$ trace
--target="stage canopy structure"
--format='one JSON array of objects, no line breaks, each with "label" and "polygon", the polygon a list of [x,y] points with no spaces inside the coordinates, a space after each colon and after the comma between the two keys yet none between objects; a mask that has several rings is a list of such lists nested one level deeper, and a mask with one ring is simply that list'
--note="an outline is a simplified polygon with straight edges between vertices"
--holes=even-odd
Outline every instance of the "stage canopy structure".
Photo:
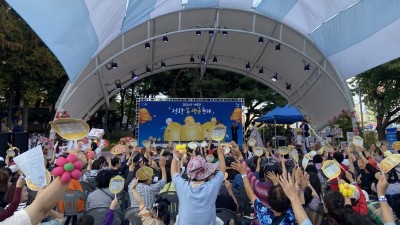
[{"label": "stage canopy structure", "polygon": [[284,97],[304,115],[308,116],[315,129],[322,129],[328,121],[343,110],[353,110],[352,98],[345,80],[371,68],[399,57],[400,53],[400,0],[336,0],[326,1],[304,0],[104,0],[32,0],[28,1],[14,0],[6,0],[36,32],[61,62],[67,72],[70,79],[58,101],[57,108],[58,112],[67,112],[71,117],[87,119],[104,104],[109,104],[109,98],[117,93],[120,87],[125,87],[146,77],[168,70],[183,68],[201,68],[202,77],[207,68],[221,69],[242,74],[266,85]]}]

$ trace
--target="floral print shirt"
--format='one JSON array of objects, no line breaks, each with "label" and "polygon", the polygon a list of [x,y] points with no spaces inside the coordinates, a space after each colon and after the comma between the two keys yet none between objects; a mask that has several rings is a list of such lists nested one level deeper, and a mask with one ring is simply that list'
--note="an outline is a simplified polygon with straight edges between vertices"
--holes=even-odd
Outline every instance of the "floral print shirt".
[{"label": "floral print shirt", "polygon": [[[262,204],[262,202],[257,198],[254,202],[254,208],[256,212],[260,225],[271,225],[275,219],[278,219],[278,217],[274,216],[272,209]],[[294,214],[292,208],[290,208],[284,212],[285,215],[283,219],[279,224],[280,225],[295,225],[296,222]]]}]

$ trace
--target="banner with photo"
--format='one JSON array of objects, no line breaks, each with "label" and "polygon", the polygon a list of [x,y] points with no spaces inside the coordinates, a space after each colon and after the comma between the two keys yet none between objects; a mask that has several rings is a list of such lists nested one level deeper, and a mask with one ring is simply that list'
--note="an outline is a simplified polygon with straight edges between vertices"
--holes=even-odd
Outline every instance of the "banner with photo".
[{"label": "banner with photo", "polygon": [[218,124],[222,124],[226,127],[226,131],[225,141],[237,140],[238,144],[242,144],[243,140],[242,114],[243,106],[243,99],[138,99],[137,103],[138,119],[137,123],[138,129],[138,136],[139,144],[150,137],[157,142],[165,143],[169,141],[178,142],[184,142],[210,140],[211,135],[211,131],[214,126]]}]

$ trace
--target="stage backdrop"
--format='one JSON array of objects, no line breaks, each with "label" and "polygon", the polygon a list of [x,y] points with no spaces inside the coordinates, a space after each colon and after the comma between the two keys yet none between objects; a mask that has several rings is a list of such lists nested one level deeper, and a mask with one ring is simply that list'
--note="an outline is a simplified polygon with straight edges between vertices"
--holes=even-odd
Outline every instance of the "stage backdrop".
[{"label": "stage backdrop", "polygon": [[158,142],[166,142],[170,141],[179,142],[199,141],[208,140],[211,134],[211,129],[217,124],[221,123],[226,126],[227,130],[226,134],[225,141],[230,141],[236,137],[231,132],[236,131],[238,144],[242,144],[243,135],[242,120],[243,99],[153,99],[137,99],[137,116],[138,138],[140,145],[142,141],[147,139],[151,136]]}]

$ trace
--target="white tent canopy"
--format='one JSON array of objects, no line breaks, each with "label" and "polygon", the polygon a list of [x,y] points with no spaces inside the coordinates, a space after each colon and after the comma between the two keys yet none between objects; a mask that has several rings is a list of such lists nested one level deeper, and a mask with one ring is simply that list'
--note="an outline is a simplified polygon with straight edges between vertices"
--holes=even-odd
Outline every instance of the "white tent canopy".
[{"label": "white tent canopy", "polygon": [[[328,1],[300,0],[134,0],[127,1],[121,0],[33,0],[29,1],[7,0],[10,5],[22,16],[56,55],[66,70],[70,79],[58,101],[58,111],[66,110],[71,117],[88,119],[102,104],[108,104],[108,99],[118,92],[114,81],[120,80],[123,87],[151,75],[167,70],[183,68],[200,68],[203,75],[206,68],[213,68],[227,70],[242,74],[262,83],[275,90],[311,119],[311,123],[318,129],[322,128],[328,121],[343,110],[352,110],[353,106],[352,99],[345,80],[371,68],[396,58],[400,56],[400,1],[394,0],[332,0]],[[118,69],[109,69],[112,62],[117,63]],[[275,82],[271,81],[271,77],[277,73],[279,79]],[[133,80],[131,71],[140,77]],[[146,42],[150,45],[150,49],[145,48]],[[305,71],[304,67],[309,65],[309,71]],[[286,89],[289,83],[292,89]],[[193,56],[194,63],[190,63]]]}]

